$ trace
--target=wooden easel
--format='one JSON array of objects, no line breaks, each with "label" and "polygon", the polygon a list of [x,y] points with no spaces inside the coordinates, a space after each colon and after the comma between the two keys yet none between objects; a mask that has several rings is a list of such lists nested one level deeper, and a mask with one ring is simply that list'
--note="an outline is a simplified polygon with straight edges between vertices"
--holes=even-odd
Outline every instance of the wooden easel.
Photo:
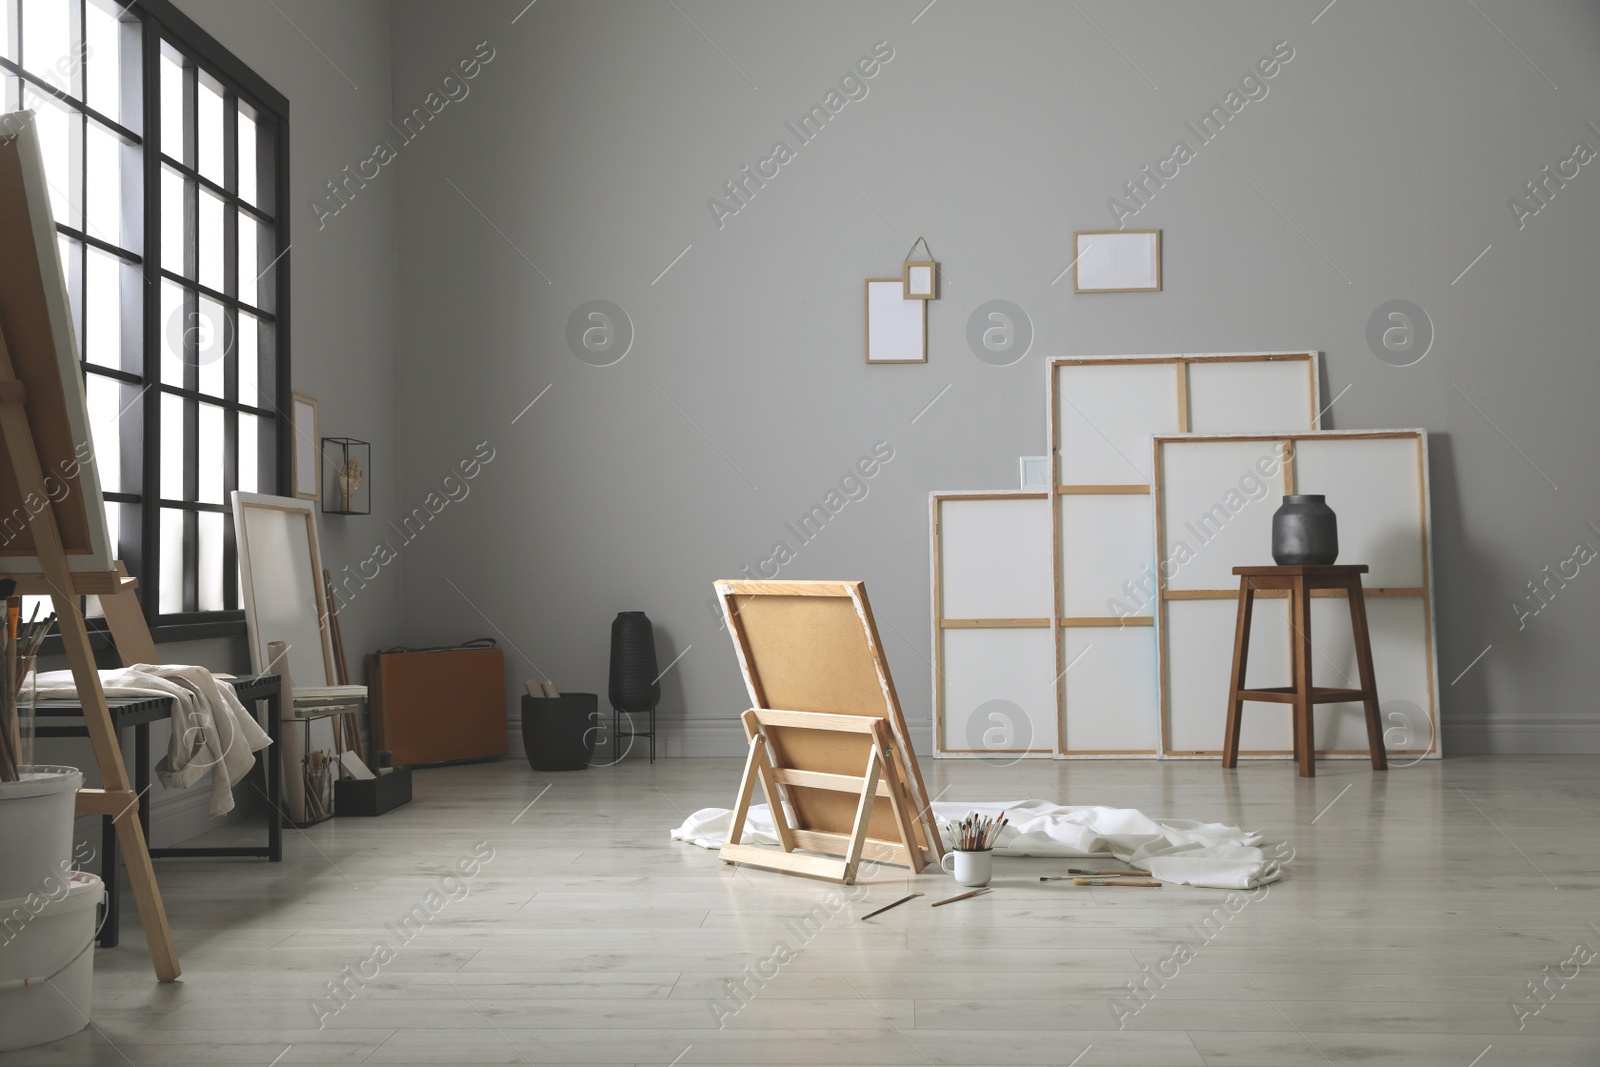
[{"label": "wooden easel", "polygon": [[[943,848],[862,582],[719,581],[716,586],[753,705],[743,716],[750,747],[729,838],[720,853],[722,859],[853,884],[862,858],[905,866],[915,873],[942,858]],[[780,849],[746,845],[741,840],[745,816],[758,782],[773,813]],[[796,849],[823,855],[797,855]]]},{"label": "wooden easel", "polygon": [[[43,164],[30,111],[6,117],[0,137],[0,430],[7,461],[0,465],[0,515],[27,514],[27,525],[0,546],[0,574],[15,580],[18,594],[50,595],[103,786],[78,792],[76,812],[113,817],[157,977],[173,982],[181,973],[139,818],[138,801],[122,758],[77,596],[119,594],[125,578],[114,570],[103,524],[103,500],[92,456],[83,451],[91,444],[69,302],[59,262]],[[75,573],[69,557],[90,557],[95,562]]]},{"label": "wooden easel", "polygon": [[[76,799],[76,813],[113,817],[155,971],[162,982],[175,981],[181,972],[139,817],[137,795],[132,788],[115,735],[86,626],[75,599],[82,595],[117,595],[122,589],[123,576],[116,573],[72,573],[52,506],[30,512],[29,525],[41,573],[13,575],[19,594],[51,596],[63,645],[75,683],[103,787],[80,789]],[[0,332],[0,426],[13,474],[24,499],[50,500],[28,416],[26,389],[16,377],[4,336]]]}]

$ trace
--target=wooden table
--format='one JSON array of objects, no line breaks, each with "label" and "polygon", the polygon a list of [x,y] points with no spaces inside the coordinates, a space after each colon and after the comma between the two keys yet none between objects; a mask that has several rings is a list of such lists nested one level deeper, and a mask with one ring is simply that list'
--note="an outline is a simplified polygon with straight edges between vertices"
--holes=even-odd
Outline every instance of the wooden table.
[{"label": "wooden table", "polygon": [[[1224,769],[1236,767],[1239,745],[1242,707],[1245,700],[1292,705],[1294,746],[1300,777],[1315,777],[1315,749],[1313,707],[1317,704],[1360,701],[1364,706],[1373,769],[1387,770],[1361,576],[1369,570],[1367,565],[1236,566],[1232,572],[1241,579],[1223,762]],[[1349,603],[1360,685],[1358,689],[1318,687],[1313,684],[1311,629],[1311,600],[1314,590],[1343,590]],[[1290,637],[1292,684],[1278,687],[1247,688],[1245,682],[1254,597],[1258,591],[1288,591],[1290,602]]]},{"label": "wooden table", "polygon": [[[266,784],[266,844],[262,846],[177,847],[148,849],[152,858],[187,857],[256,857],[279,863],[282,858],[281,776],[277,747],[280,736],[281,680],[276,674],[229,681],[242,704],[265,700],[267,707],[266,731],[272,742],[262,754]],[[150,833],[150,761],[149,727],[152,722],[171,720],[172,697],[130,698],[107,697],[113,728],[120,745],[123,728],[135,730],[134,784],[139,798],[139,816],[147,841]],[[102,879],[105,886],[107,915],[100,934],[99,945],[113,948],[119,941],[117,838],[113,817],[102,816]],[[36,736],[41,737],[88,737],[81,702],[43,699],[36,704]],[[75,719],[77,723],[59,721]]]}]

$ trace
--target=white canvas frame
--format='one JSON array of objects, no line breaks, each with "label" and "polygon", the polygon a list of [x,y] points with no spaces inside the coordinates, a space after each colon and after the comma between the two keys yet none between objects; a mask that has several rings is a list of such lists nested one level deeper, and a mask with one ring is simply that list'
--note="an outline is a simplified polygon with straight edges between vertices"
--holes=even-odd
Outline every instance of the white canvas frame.
[{"label": "white canvas frame", "polygon": [[[1053,568],[1050,562],[1049,493],[1040,490],[930,493],[930,536],[935,754],[942,757],[977,758],[1049,756],[1055,749],[1053,617]],[[969,744],[973,714],[985,717],[976,727],[981,744]],[[1002,712],[983,711],[990,701],[1005,702]]]},{"label": "white canvas frame", "polygon": [[[1057,757],[1118,758],[1161,755],[1159,693],[1156,684],[1153,467],[1149,439],[1158,433],[1276,429],[1286,432],[1314,429],[1320,417],[1318,352],[1265,352],[1166,354],[1057,358],[1046,364],[1056,600]],[[1126,580],[1148,589],[1117,607],[1087,605],[1079,594],[1081,571],[1097,563],[1080,555],[1072,544],[1072,515],[1094,512],[1114,525],[1101,528],[1094,544],[1124,551],[1123,567],[1132,571],[1110,583],[1117,588]],[[1094,746],[1077,746],[1073,735],[1093,720]],[[1141,664],[1150,671],[1131,686],[1114,684]],[[1091,632],[1102,635],[1106,643],[1091,649],[1072,647]],[[1113,718],[1127,727],[1121,734],[1100,727],[1101,718]],[[1082,707],[1083,701],[1105,702],[1090,711]]]},{"label": "white canvas frame", "polygon": [[319,451],[318,403],[314,398],[301,394],[294,394],[292,398],[292,473],[295,497],[315,501],[321,499],[321,457]]},{"label": "white canvas frame", "polygon": [[1096,231],[1079,231],[1075,233],[1074,285],[1076,293],[1154,292],[1162,289],[1161,256],[1162,231],[1158,229],[1146,230]]},{"label": "white canvas frame", "polygon": [[[1420,706],[1427,724],[1394,722],[1386,709],[1383,723],[1391,757],[1439,758],[1441,746],[1426,433],[1420,430],[1166,436],[1153,439],[1158,561],[1183,557],[1176,544],[1210,538],[1184,563],[1159,569],[1161,590],[1157,622],[1164,754],[1173,758],[1215,758],[1221,754],[1238,587],[1232,565],[1270,565],[1270,519],[1282,494],[1335,488],[1329,500],[1340,519],[1340,563],[1365,563],[1373,568],[1363,579],[1381,707],[1401,698]],[[1270,684],[1287,677],[1288,627],[1275,625],[1278,613],[1287,619],[1283,601],[1257,594],[1249,664],[1251,684]],[[1195,528],[1193,516],[1260,453],[1282,455],[1287,445],[1293,447],[1268,480],[1270,495],[1217,520],[1218,528]],[[1313,672],[1355,674],[1348,638],[1348,613],[1342,596],[1313,599]],[[1364,728],[1347,721],[1359,715],[1359,705],[1318,705],[1318,758],[1368,758]],[[1247,701],[1240,756],[1266,758],[1291,755],[1288,715]]]},{"label": "white canvas frame", "polygon": [[[232,497],[241,584],[252,667],[257,674],[268,668],[267,643],[282,640],[288,642],[288,672],[298,688],[336,685],[332,645],[313,501],[235,491]],[[282,517],[284,539],[272,540],[270,526],[262,526],[257,520],[268,521]]]}]

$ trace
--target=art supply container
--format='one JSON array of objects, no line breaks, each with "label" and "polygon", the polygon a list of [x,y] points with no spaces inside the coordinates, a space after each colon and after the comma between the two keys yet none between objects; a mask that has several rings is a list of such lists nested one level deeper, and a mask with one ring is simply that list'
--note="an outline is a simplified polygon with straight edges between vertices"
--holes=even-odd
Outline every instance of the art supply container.
[{"label": "art supply container", "polygon": [[946,853],[941,862],[941,867],[953,876],[958,883],[964,886],[973,888],[987,886],[991,880],[993,868],[993,849],[974,851],[953,850]]},{"label": "art supply container", "polygon": [[9,916],[0,953],[0,1053],[24,1048],[67,1037],[88,1025],[92,994],[93,942],[96,933],[98,908],[104,897],[103,882],[94,874],[74,871],[47,890],[40,886],[16,898],[0,900],[0,915]]},{"label": "art supply container", "polygon": [[84,781],[79,769],[61,766],[35,766],[22,771],[20,781],[0,782],[0,900],[22,897],[40,890],[49,876],[71,868],[75,798]]}]

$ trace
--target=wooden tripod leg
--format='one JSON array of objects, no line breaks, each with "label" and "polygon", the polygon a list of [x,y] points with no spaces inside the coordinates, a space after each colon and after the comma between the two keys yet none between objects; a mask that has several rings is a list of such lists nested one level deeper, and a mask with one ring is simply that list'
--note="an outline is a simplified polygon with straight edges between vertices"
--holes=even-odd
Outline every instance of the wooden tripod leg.
[{"label": "wooden tripod leg", "polygon": [[1254,590],[1248,577],[1241,577],[1238,606],[1234,655],[1230,684],[1222,768],[1227,769],[1236,767],[1240,738],[1243,699],[1239,693],[1245,686],[1253,607]]},{"label": "wooden tripod leg", "polygon": [[1364,592],[1358,577],[1348,588],[1348,600],[1351,616],[1355,651],[1362,691],[1371,760],[1374,770],[1387,770],[1386,748],[1383,736],[1370,642],[1370,636],[1364,601]]}]

